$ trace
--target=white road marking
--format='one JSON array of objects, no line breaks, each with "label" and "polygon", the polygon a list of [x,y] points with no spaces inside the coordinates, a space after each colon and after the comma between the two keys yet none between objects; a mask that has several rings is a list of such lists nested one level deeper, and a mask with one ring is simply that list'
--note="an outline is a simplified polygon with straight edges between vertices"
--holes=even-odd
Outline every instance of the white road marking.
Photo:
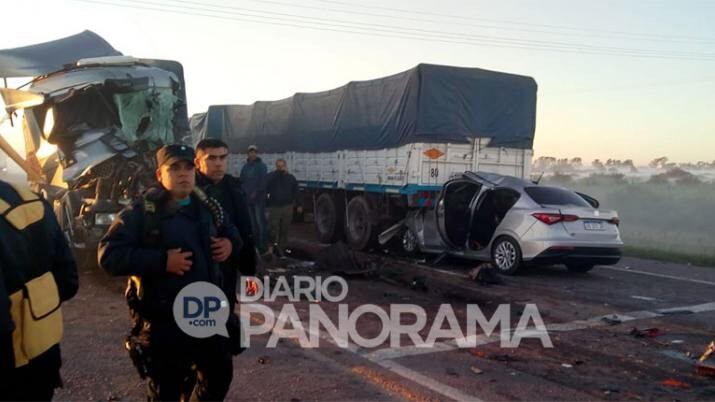
[{"label": "white road marking", "polygon": [[630,269],[626,269],[610,266],[598,266],[599,269],[605,269],[628,273],[638,274],[643,275],[656,277],[687,282],[707,285],[711,286],[715,286],[715,282],[695,279],[687,278],[676,276],[637,270]]},{"label": "white road marking", "polygon": [[653,301],[657,300],[656,298],[644,296],[632,295],[631,298],[634,299],[648,301]]}]

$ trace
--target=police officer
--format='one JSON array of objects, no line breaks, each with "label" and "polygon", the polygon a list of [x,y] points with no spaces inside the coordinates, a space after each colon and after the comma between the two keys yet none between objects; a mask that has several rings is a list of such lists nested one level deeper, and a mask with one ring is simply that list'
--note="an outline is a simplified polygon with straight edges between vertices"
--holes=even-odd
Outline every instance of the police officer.
[{"label": "police officer", "polygon": [[[142,354],[148,377],[148,399],[153,400],[177,400],[191,396],[192,400],[223,400],[230,386],[233,368],[227,339],[217,335],[204,339],[192,338],[179,329],[173,316],[173,303],[180,290],[189,284],[200,281],[222,285],[219,265],[240,251],[241,243],[237,229],[229,222],[223,223],[221,232],[217,234],[216,218],[195,189],[194,150],[185,145],[167,145],[157,152],[157,176],[160,186],[151,189],[138,201],[121,212],[99,244],[99,263],[104,269],[115,275],[130,275],[140,277],[138,314],[141,321]],[[185,379],[195,376],[195,384]]]},{"label": "police officer", "polygon": [[225,286],[224,291],[228,295],[231,311],[233,310],[236,300],[237,271],[246,276],[253,276],[256,272],[256,253],[247,201],[239,179],[226,173],[229,150],[227,144],[218,139],[203,139],[196,145],[196,152],[197,186],[203,189],[207,195],[217,200],[232,219],[239,231],[244,244],[236,260],[230,259],[222,265]]},{"label": "police officer", "polygon": [[78,289],[78,278],[76,264],[62,231],[49,204],[25,187],[0,181],[0,400],[52,400],[54,389],[61,386],[60,370],[61,360],[59,343],[62,336],[62,326],[61,303],[73,297]]}]

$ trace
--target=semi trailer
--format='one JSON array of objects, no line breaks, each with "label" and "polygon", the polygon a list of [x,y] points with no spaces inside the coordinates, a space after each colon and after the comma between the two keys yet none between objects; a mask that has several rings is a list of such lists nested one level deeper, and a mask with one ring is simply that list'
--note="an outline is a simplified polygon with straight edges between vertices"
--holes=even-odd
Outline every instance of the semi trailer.
[{"label": "semi trailer", "polygon": [[[436,229],[445,214],[439,207],[447,182],[467,172],[487,172],[529,179],[535,126],[537,84],[533,78],[481,69],[421,64],[410,70],[384,78],[350,83],[340,88],[318,93],[298,93],[289,98],[272,102],[257,102],[251,105],[211,105],[206,112],[192,116],[190,124],[195,142],[204,138],[219,138],[226,142],[234,155],[229,164],[229,172],[237,176],[245,160],[245,151],[249,145],[257,145],[262,159],[270,168],[277,159],[284,159],[299,182],[304,210],[312,212],[317,235],[322,242],[330,243],[343,239],[356,249],[365,250],[396,237],[408,253],[421,248],[445,250],[445,240]],[[415,216],[421,216],[422,230],[408,228]]]}]

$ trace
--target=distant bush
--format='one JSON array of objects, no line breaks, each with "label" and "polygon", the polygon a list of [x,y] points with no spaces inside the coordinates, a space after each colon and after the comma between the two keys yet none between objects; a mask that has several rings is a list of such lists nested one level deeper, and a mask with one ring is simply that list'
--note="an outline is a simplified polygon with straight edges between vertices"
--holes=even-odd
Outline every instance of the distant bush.
[{"label": "distant bush", "polygon": [[654,175],[648,180],[649,183],[656,184],[672,183],[677,184],[699,184],[701,181],[695,175],[680,168],[672,168],[665,172]]},{"label": "distant bush", "polygon": [[586,177],[581,179],[577,182],[581,185],[603,185],[626,184],[627,182],[624,174],[618,173],[593,173]]}]

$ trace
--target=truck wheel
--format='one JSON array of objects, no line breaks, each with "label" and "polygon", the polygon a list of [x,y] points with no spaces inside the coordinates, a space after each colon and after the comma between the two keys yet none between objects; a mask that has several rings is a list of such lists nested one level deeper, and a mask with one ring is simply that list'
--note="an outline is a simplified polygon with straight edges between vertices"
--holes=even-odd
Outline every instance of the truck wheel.
[{"label": "truck wheel", "polygon": [[341,237],[344,217],[342,204],[338,205],[330,194],[324,192],[316,200],[314,208],[314,221],[317,234],[320,241],[324,243],[332,243],[336,241]]},{"label": "truck wheel", "polygon": [[365,198],[361,196],[356,196],[349,201],[347,208],[347,214],[346,237],[349,244],[356,250],[366,250],[377,244],[378,229],[371,219],[371,209],[369,204]]}]

